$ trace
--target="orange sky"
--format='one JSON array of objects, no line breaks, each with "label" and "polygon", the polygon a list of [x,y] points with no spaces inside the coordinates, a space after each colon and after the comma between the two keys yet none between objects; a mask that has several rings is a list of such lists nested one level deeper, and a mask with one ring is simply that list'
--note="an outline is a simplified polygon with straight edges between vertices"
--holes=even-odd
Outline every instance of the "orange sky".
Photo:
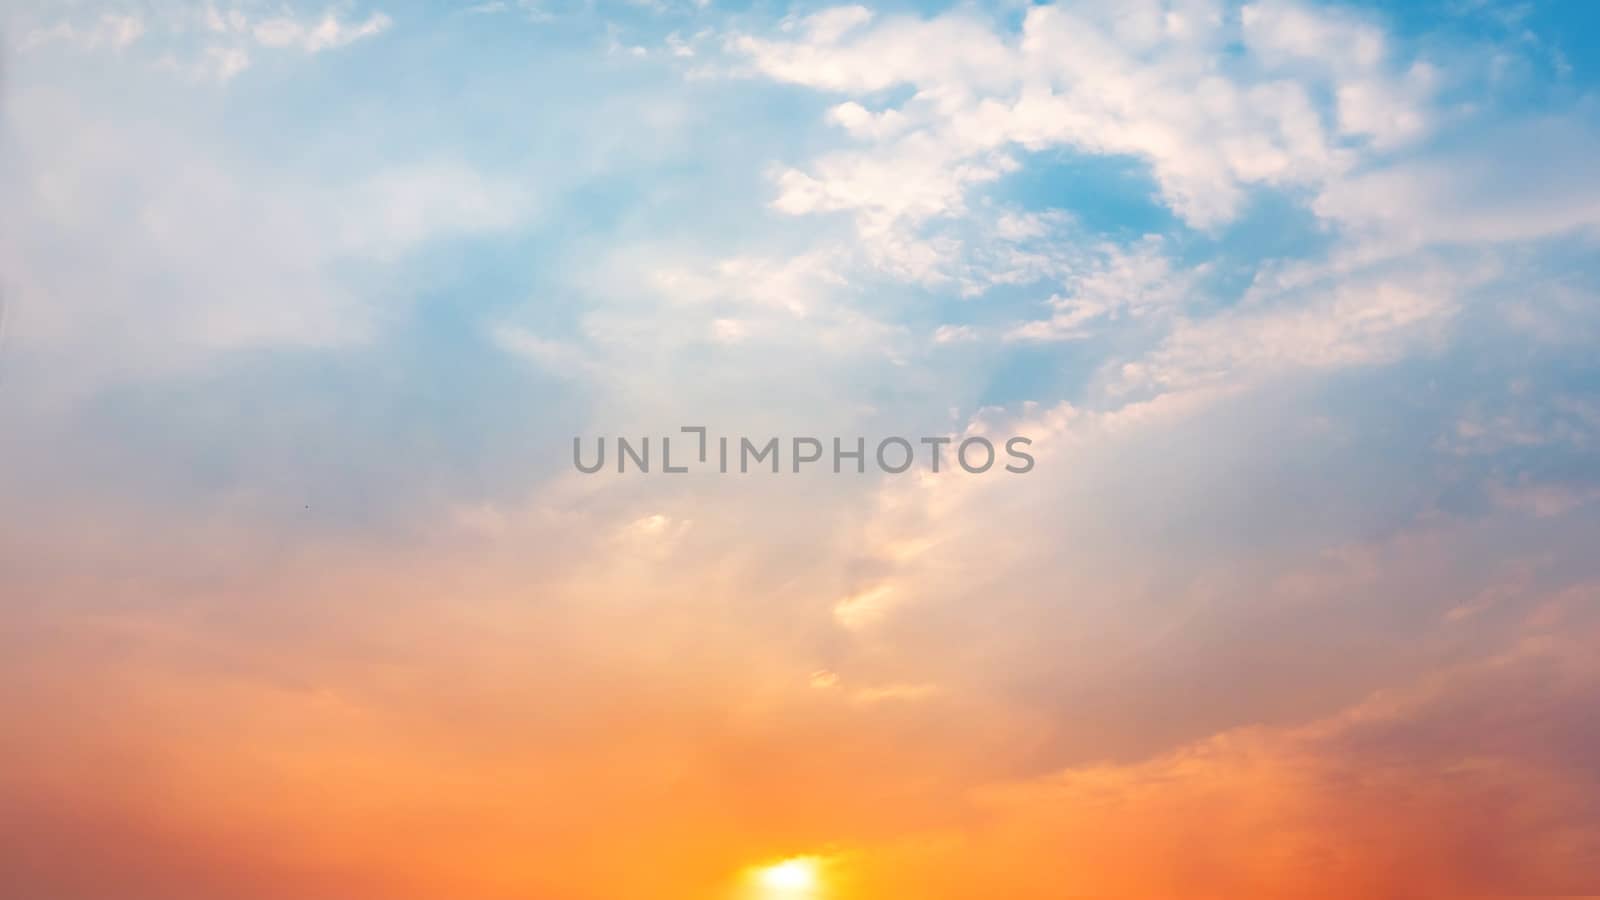
[{"label": "orange sky", "polygon": [[[55,601],[12,611],[4,663],[6,734],[4,867],[49,897],[282,897],[439,898],[584,897],[726,898],[751,890],[750,866],[814,856],[823,876],[817,897],[1328,896],[1582,893],[1597,846],[1582,713],[1596,684],[1592,588],[1575,589],[1541,602],[1491,655],[1437,665],[1375,692],[1353,685],[1298,715],[1207,730],[1155,721],[1141,727],[1094,704],[1044,713],[995,661],[994,682],[973,674],[974,638],[930,627],[901,633],[892,648],[829,650],[830,603],[797,601],[798,586],[745,594],[753,576],[702,558],[692,537],[666,538],[659,521],[623,523],[585,558],[529,571],[519,560],[520,528],[431,558],[296,551],[269,575],[213,591],[90,575],[55,588]],[[1182,676],[1110,689],[1134,709],[1160,710],[1205,686]],[[1377,553],[1334,566],[1344,578],[1367,579]],[[1422,564],[1420,546],[1387,565]],[[1135,734],[1083,738],[1092,727]],[[711,615],[738,602],[744,614]]]}]

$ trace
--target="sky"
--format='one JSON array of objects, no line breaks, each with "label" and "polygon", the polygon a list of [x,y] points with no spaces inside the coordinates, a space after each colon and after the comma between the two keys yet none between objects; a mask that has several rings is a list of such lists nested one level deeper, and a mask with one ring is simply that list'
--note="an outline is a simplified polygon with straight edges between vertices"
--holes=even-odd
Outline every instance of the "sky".
[{"label": "sky", "polygon": [[[234,0],[7,0],[0,4],[0,730],[0,883],[38,900],[906,900],[1600,896],[1600,253],[1600,7],[1583,0],[1330,3],[1301,0],[832,5],[708,0]],[[949,437],[941,470],[853,471],[750,472],[577,471],[572,441],[675,436],[687,425],[725,436]],[[963,439],[1028,437],[1032,469],[966,473],[950,454]]]}]

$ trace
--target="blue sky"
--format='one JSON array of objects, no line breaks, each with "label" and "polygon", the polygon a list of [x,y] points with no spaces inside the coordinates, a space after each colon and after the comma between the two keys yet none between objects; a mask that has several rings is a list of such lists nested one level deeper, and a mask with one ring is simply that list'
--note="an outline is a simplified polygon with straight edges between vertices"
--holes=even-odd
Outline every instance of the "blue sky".
[{"label": "blue sky", "polygon": [[[519,503],[561,476],[570,434],[657,430],[716,411],[727,427],[783,433],[958,429],[985,418],[1016,426],[1053,414],[1113,415],[1188,403],[1236,406],[1240,433],[1198,426],[1223,468],[1194,502],[1249,504],[1251,466],[1284,468],[1306,496],[1371,491],[1349,527],[1398,530],[1419,515],[1505,503],[1585,504],[1593,494],[1592,231],[1600,194],[1588,162],[1598,141],[1580,4],[1391,6],[1175,4],[1147,13],[1041,7],[791,8],[654,5],[21,6],[9,13],[7,383],[20,493],[44,502],[58,492],[212,511],[243,496],[264,527],[327,527],[352,539],[398,531],[420,541],[454,507]],[[1254,541],[1295,512],[1240,510],[1240,528]],[[1319,464],[1260,461],[1295,449]]]}]

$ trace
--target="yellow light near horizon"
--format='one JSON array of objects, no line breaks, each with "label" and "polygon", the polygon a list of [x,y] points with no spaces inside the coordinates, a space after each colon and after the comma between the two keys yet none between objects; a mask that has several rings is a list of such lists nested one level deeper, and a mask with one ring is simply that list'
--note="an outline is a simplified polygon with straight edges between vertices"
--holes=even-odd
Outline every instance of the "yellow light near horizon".
[{"label": "yellow light near horizon", "polygon": [[780,898],[808,898],[814,896],[821,883],[819,867],[815,858],[799,857],[780,862],[757,870],[757,880],[767,896],[776,900]]}]

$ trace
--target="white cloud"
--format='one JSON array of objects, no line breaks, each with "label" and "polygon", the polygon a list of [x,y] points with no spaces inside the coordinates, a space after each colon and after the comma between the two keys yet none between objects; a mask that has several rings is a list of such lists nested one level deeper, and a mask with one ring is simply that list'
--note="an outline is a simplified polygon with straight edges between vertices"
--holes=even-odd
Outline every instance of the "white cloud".
[{"label": "white cloud", "polygon": [[21,42],[21,49],[26,50],[53,44],[63,44],[79,50],[95,50],[103,48],[122,50],[134,44],[146,33],[145,19],[137,15],[105,12],[84,26],[63,20],[48,26],[33,27],[26,32]]},{"label": "white cloud", "polygon": [[1397,255],[1421,246],[1526,241],[1600,227],[1600,182],[1588,161],[1600,153],[1600,136],[1590,127],[1555,118],[1514,122],[1497,128],[1490,136],[1466,149],[1407,162],[1351,176],[1325,186],[1314,201],[1314,212],[1342,227],[1375,254]]},{"label": "white cloud", "polygon": [[1371,78],[1355,79],[1339,85],[1336,94],[1336,108],[1341,130],[1349,134],[1365,135],[1371,138],[1375,146],[1386,148],[1403,144],[1424,135],[1429,125],[1427,102],[1435,87],[1435,69],[1424,63],[1417,63],[1401,79]]},{"label": "white cloud", "polygon": [[30,10],[21,15],[21,51],[42,51],[55,46],[81,52],[139,50],[138,58],[162,68],[205,81],[227,82],[248,68],[254,60],[253,51],[296,51],[307,55],[344,47],[385,32],[394,22],[385,12],[373,11],[362,17],[347,17],[331,8],[319,13],[303,12],[288,4],[273,5],[269,13],[260,4],[238,3],[222,7],[213,2],[180,4],[153,10],[142,4],[112,2],[107,10],[91,15],[57,17],[59,10]]},{"label": "white cloud", "polygon": [[505,230],[528,218],[535,202],[526,186],[507,178],[487,177],[473,168],[457,162],[437,161],[383,168],[345,189],[339,205],[337,246],[343,251],[389,258],[435,236],[484,234]]},{"label": "white cloud", "polygon": [[1131,246],[1103,245],[1082,265],[1066,277],[1065,290],[1051,297],[1048,304],[1054,311],[1050,318],[1028,322],[1014,327],[1006,336],[1012,339],[1033,341],[1079,339],[1089,336],[1095,326],[1121,317],[1140,318],[1157,313],[1175,311],[1191,298],[1197,279],[1206,268],[1175,271],[1159,237],[1148,236]]},{"label": "white cloud", "polygon": [[[806,168],[778,171],[778,208],[794,213],[855,209],[869,239],[893,234],[890,224],[963,213],[966,192],[1013,169],[1012,152],[1064,147],[1087,153],[1136,156],[1148,162],[1168,205],[1189,223],[1206,228],[1232,220],[1249,185],[1319,185],[1348,170],[1358,157],[1338,136],[1365,136],[1386,147],[1425,134],[1433,70],[1423,64],[1397,70],[1377,28],[1341,12],[1285,3],[1258,4],[1242,11],[1239,25],[1218,3],[1142,1],[1120,7],[1074,4],[1032,7],[1015,38],[962,13],[928,19],[847,17],[853,27],[801,28],[797,37],[737,37],[730,45],[771,78],[858,97],[834,107],[829,118],[872,146],[827,154]],[[868,113],[868,96],[897,85],[915,89],[914,96],[896,106]],[[1319,109],[1318,94],[1338,97],[1335,110]],[[1242,36],[1250,53],[1237,58],[1231,43]]]},{"label": "white cloud", "polygon": [[[731,43],[736,51],[749,56],[764,73],[780,80],[836,91],[869,92],[901,84],[933,83],[1002,86],[1012,79],[1009,49],[984,23],[955,14],[928,20],[892,17],[865,28],[875,18],[861,6],[827,9],[802,21],[797,38],[774,40],[745,35],[735,37]],[[940,47],[940,53],[928,52],[929,47]]]},{"label": "white cloud", "polygon": [[1510,484],[1496,482],[1489,485],[1489,496],[1497,506],[1540,518],[1560,516],[1600,499],[1600,486],[1580,483],[1541,482],[1526,478]]},{"label": "white cloud", "polygon": [[1121,388],[1187,389],[1222,382],[1236,382],[1279,373],[1377,364],[1392,361],[1421,345],[1438,342],[1443,326],[1460,306],[1457,293],[1467,285],[1465,277],[1422,270],[1391,277],[1371,277],[1304,294],[1284,296],[1266,308],[1251,306],[1199,320],[1181,322],[1150,355],[1120,367]]},{"label": "white cloud", "polygon": [[801,23],[807,36],[814,40],[823,41],[835,41],[846,33],[871,21],[874,15],[871,10],[862,5],[835,7],[806,17]]},{"label": "white cloud", "polygon": [[851,101],[833,107],[829,113],[831,120],[856,137],[881,140],[893,136],[910,127],[910,120],[897,109],[889,109],[875,113],[855,102]]},{"label": "white cloud", "polygon": [[215,142],[195,139],[205,124],[176,115],[153,119],[91,102],[66,103],[58,91],[30,86],[16,92],[7,113],[14,127],[2,176],[11,208],[0,228],[0,258],[17,317],[14,339],[36,351],[71,354],[83,371],[57,370],[59,384],[121,371],[158,372],[194,364],[220,352],[268,346],[335,346],[366,339],[375,322],[375,304],[342,270],[349,261],[386,262],[424,242],[451,234],[477,234],[512,227],[530,213],[530,200],[520,185],[453,161],[384,168],[358,182],[343,184],[321,171],[278,167],[240,156]]},{"label": "white cloud", "polygon": [[1315,7],[1285,0],[1269,0],[1242,6],[1240,13],[1244,40],[1251,50],[1271,65],[1308,63],[1348,72],[1370,71],[1382,65],[1386,55],[1386,40],[1380,28],[1361,19],[1352,11],[1329,7]]},{"label": "white cloud", "polygon": [[204,74],[208,74],[216,80],[225,82],[247,69],[250,63],[250,57],[244,50],[236,48],[213,47],[207,49],[198,70]]},{"label": "white cloud", "polygon": [[833,607],[834,618],[841,627],[853,631],[869,627],[879,622],[892,611],[899,601],[893,586],[885,584],[862,590],[840,599]]},{"label": "white cloud", "polygon": [[359,23],[343,21],[330,11],[317,21],[278,17],[259,21],[250,26],[250,32],[257,43],[270,48],[296,48],[308,54],[345,46],[359,40],[382,33],[392,25],[391,17],[377,11]]},{"label": "white cloud", "polygon": [[863,233],[870,237],[888,237],[899,222],[917,223],[932,217],[963,213],[965,192],[969,186],[995,180],[1018,166],[1008,155],[997,153],[968,157],[957,153],[925,133],[915,133],[897,144],[892,155],[882,156],[869,153],[843,152],[826,156],[816,162],[811,173],[787,168],[776,176],[778,194],[772,205],[785,213],[800,214],[843,210],[856,211]]},{"label": "white cloud", "polygon": [[952,325],[946,324],[938,327],[935,331],[933,337],[933,342],[940,345],[967,342],[977,340],[979,336],[977,332],[969,326],[961,325]]},{"label": "white cloud", "polygon": [[490,336],[495,345],[501,349],[526,359],[553,375],[564,378],[588,377],[595,374],[595,364],[581,348],[572,343],[565,343],[540,336],[525,328],[507,324],[500,324],[491,329]]}]

